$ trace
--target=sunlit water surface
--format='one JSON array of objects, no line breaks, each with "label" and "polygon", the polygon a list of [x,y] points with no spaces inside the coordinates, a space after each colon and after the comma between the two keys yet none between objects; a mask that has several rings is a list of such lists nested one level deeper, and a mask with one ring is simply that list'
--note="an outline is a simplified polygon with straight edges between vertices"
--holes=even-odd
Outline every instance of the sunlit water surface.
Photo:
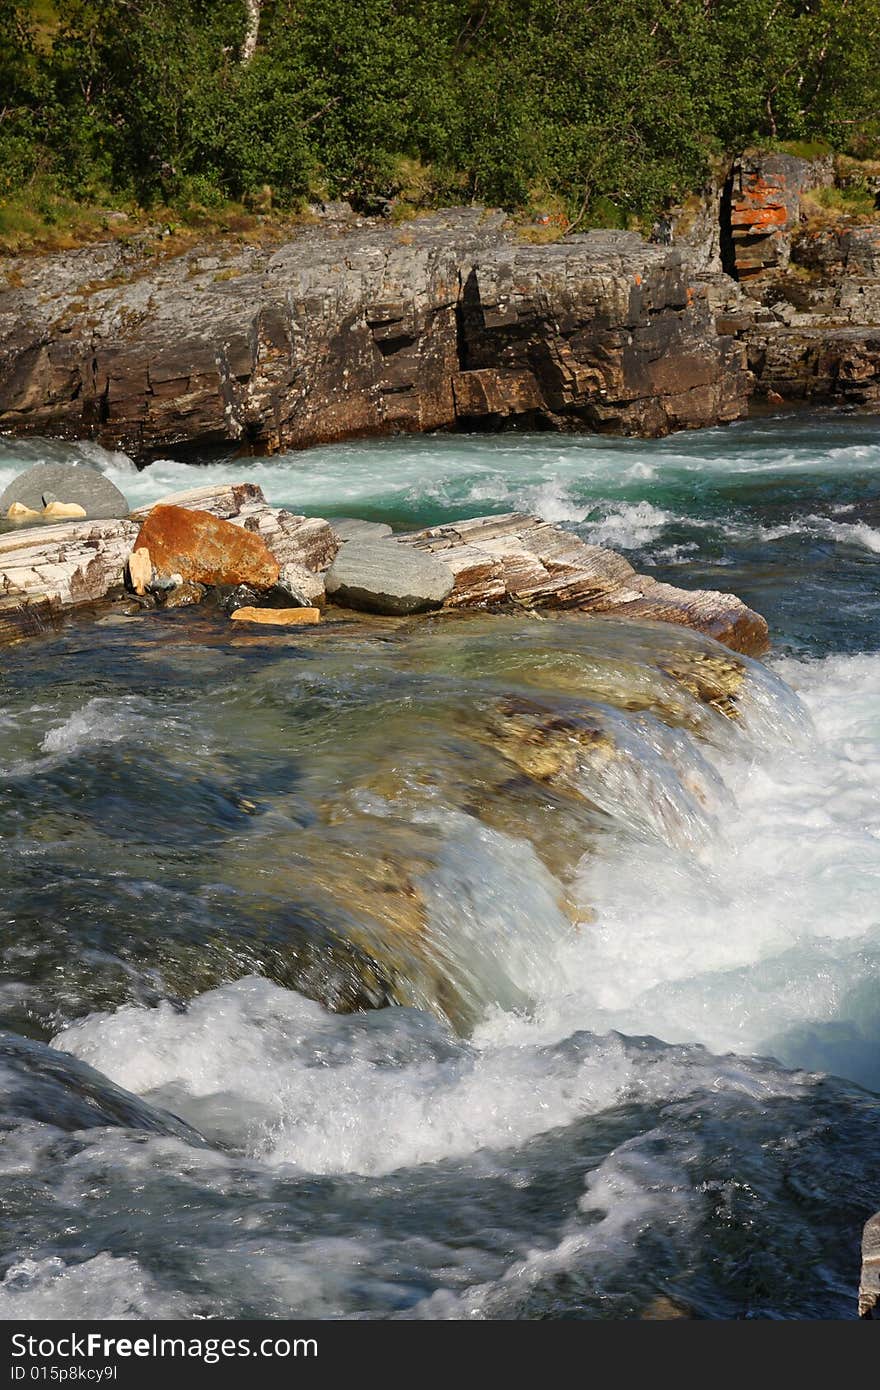
[{"label": "sunlit water surface", "polygon": [[[0,652],[0,816],[4,861],[0,974],[0,1177],[6,1234],[0,1259],[0,1317],[441,1317],[853,1317],[861,1224],[880,1204],[876,1143],[880,1116],[880,428],[869,420],[831,416],[768,420],[654,442],[516,435],[409,439],[335,447],[260,462],[158,463],[144,471],[90,446],[0,441],[0,489],[30,461],[90,458],[137,503],[214,478],[258,480],[270,501],[316,515],[359,515],[406,527],[490,512],[532,510],[680,585],[734,590],[768,617],[776,649],[767,663],[735,662],[710,641],[669,628],[525,616],[327,624],[303,635],[247,636],[192,612],[69,624],[57,635]],[[707,702],[715,679],[732,683],[733,701]]]}]

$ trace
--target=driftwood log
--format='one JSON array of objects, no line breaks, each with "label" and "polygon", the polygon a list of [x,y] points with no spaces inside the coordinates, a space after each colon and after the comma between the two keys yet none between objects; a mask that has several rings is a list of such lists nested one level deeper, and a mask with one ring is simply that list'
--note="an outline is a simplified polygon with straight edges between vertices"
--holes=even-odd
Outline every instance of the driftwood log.
[{"label": "driftwood log", "polygon": [[[702,631],[737,651],[759,656],[768,647],[767,622],[734,596],[713,591],[686,591],[638,574],[624,558],[604,548],[593,546],[533,515],[516,513],[467,520],[388,539],[388,545],[403,543],[431,553],[450,567],[455,582],[445,607],[486,609],[509,606],[578,611],[676,623]],[[121,594],[126,563],[148,508],[142,508],[125,520],[77,522],[19,530],[0,535],[0,641],[39,632],[55,615]],[[258,485],[244,483],[211,485],[161,498],[162,503],[204,510],[260,535],[281,565],[292,565],[319,577],[331,563],[341,543],[330,522],[269,507]]]}]

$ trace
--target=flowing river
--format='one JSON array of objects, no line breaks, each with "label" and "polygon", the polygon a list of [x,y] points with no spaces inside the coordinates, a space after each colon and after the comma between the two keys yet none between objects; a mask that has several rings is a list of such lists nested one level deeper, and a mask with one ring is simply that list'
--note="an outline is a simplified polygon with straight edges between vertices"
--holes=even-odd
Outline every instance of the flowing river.
[{"label": "flowing river", "polygon": [[764,420],[653,442],[545,435],[457,436],[351,444],[257,462],[158,463],[143,471],[92,446],[0,441],[0,487],[35,460],[89,457],[138,505],[210,477],[259,481],[269,501],[311,514],[387,520],[398,529],[491,512],[532,510],[677,585],[732,590],[769,618],[774,654],[757,664],[683,629],[572,617],[455,615],[415,620],[352,619],[294,633],[247,635],[195,611],[71,621],[58,634],[0,650],[0,1214],[0,1316],[7,1318],[334,1317],[403,1318],[854,1317],[861,1225],[880,1205],[880,426],[866,418],[815,415]]}]

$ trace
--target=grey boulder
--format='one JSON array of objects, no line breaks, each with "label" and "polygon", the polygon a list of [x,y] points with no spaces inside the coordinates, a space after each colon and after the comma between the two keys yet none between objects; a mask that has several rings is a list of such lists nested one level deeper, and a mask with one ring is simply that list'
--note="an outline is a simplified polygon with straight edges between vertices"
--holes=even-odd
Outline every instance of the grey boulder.
[{"label": "grey boulder", "polygon": [[36,511],[42,510],[45,498],[53,497],[61,503],[74,503],[82,506],[89,520],[101,520],[127,517],[130,509],[127,500],[117,487],[96,468],[86,463],[72,464],[45,463],[34,466],[14,479],[0,497],[0,517],[5,517],[10,506],[17,502]]},{"label": "grey boulder", "polygon": [[356,609],[391,615],[405,615],[440,607],[453,589],[454,575],[450,567],[436,557],[399,544],[393,540],[353,540],[342,546],[326,576],[326,592],[336,603]]},{"label": "grey boulder", "polygon": [[334,518],[330,522],[331,528],[339,540],[345,544],[353,540],[361,541],[366,540],[376,541],[392,536],[392,527],[385,523],[372,522],[354,518]]}]

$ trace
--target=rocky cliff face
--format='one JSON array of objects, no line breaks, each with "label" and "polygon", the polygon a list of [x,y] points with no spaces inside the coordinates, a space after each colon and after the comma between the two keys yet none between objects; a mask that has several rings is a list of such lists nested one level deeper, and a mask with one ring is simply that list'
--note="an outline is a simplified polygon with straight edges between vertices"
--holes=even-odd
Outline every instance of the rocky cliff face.
[{"label": "rocky cliff face", "polygon": [[834,172],[832,159],[808,160],[785,154],[748,151],[733,162],[721,206],[722,260],[725,268],[740,281],[749,281],[786,266],[790,258],[792,233],[799,225],[803,193],[833,183]]},{"label": "rocky cliff face", "polygon": [[[809,400],[872,408],[880,407],[880,220],[849,214],[823,212],[805,196],[836,177],[828,160],[808,161],[783,155],[750,155],[735,162],[728,185],[729,201],[723,206],[722,247],[727,246],[727,266],[742,292],[737,298],[732,280],[728,280],[727,301],[716,323],[721,330],[744,341],[759,393],[788,400]],[[718,301],[717,279],[709,294]]]},{"label": "rocky cliff face", "polygon": [[12,264],[0,300],[0,429],[93,438],[143,459],[182,445],[229,445],[269,451],[364,435],[455,428],[497,428],[507,423],[649,435],[729,420],[743,413],[751,384],[742,343],[717,333],[709,293],[679,249],[648,244],[632,233],[594,232],[542,247],[515,244],[504,231],[501,215],[461,208],[398,227],[331,225],[306,229],[282,247],[210,247],[164,259],[115,244]]}]

